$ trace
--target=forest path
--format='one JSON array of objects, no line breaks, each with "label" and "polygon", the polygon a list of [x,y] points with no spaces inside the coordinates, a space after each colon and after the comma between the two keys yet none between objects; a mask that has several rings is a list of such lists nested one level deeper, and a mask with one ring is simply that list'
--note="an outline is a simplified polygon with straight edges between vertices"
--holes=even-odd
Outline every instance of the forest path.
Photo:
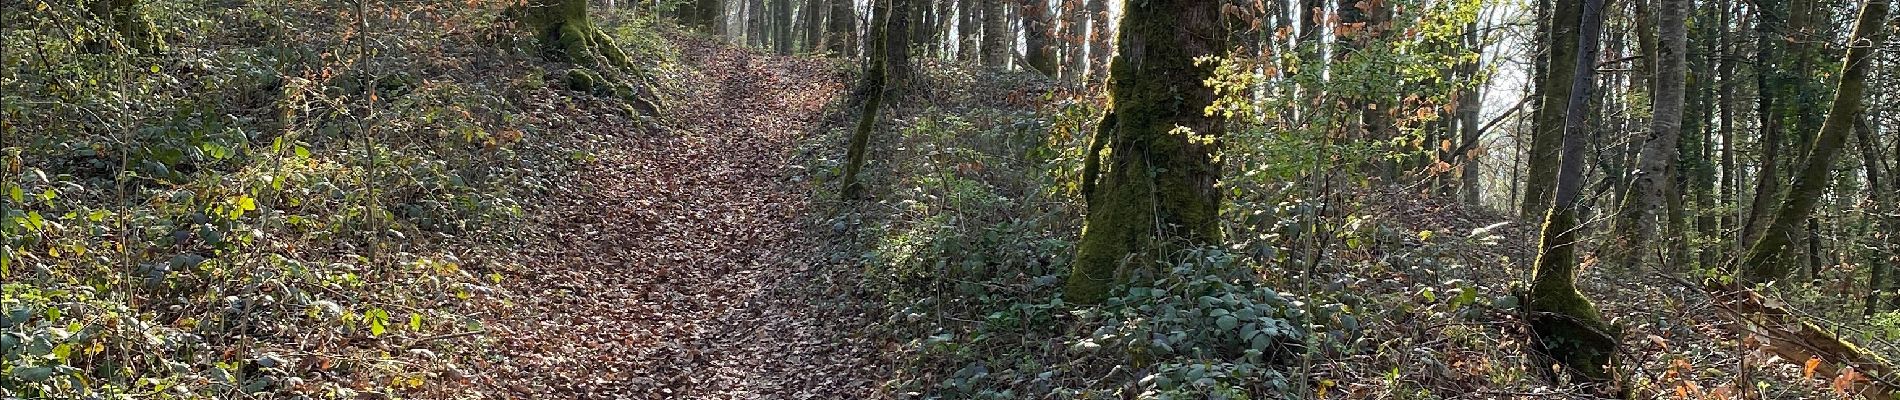
[{"label": "forest path", "polygon": [[829,282],[845,268],[830,268],[820,253],[825,239],[808,235],[809,186],[800,182],[794,148],[822,123],[826,105],[844,93],[844,77],[818,58],[770,56],[696,38],[677,40],[691,69],[667,119],[681,128],[674,132],[609,134],[596,161],[579,168],[535,214],[536,222],[549,230],[525,249],[520,306],[507,320],[502,345],[507,371],[493,375],[497,397],[558,399],[679,398],[866,398],[875,384],[877,346],[860,335],[868,314],[812,282]]}]

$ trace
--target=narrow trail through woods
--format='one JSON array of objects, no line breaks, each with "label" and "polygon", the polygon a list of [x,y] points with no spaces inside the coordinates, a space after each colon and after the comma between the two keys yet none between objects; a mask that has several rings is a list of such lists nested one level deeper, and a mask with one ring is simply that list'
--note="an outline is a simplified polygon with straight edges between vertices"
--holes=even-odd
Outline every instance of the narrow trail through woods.
[{"label": "narrow trail through woods", "polygon": [[848,302],[830,300],[810,282],[828,282],[844,268],[826,268],[823,238],[809,236],[810,188],[800,181],[794,149],[801,140],[815,139],[827,105],[844,92],[843,76],[817,58],[768,56],[690,37],[679,42],[691,75],[667,117],[679,130],[609,134],[597,159],[579,169],[534,216],[547,229],[524,254],[523,303],[505,319],[501,353],[512,359],[490,384],[505,398],[865,398],[876,381],[875,346],[860,334],[867,315]]}]

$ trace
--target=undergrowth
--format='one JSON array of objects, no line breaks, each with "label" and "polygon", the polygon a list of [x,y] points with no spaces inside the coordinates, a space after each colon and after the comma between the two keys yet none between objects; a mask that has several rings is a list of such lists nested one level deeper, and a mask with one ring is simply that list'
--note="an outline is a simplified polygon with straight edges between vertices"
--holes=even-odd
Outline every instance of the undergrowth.
[{"label": "undergrowth", "polygon": [[[158,53],[88,52],[82,44],[108,33],[73,2],[32,2],[0,9],[4,38],[0,43],[0,158],[2,207],[0,215],[0,398],[483,397],[462,384],[493,360],[486,323],[493,308],[511,305],[500,271],[517,267],[507,254],[526,202],[547,190],[559,172],[587,160],[588,151],[562,113],[579,108],[613,110],[617,100],[547,88],[550,65],[489,5],[372,3],[363,15],[346,3],[293,0],[219,4],[162,0],[142,2],[166,43]],[[617,32],[624,43],[644,60],[664,60],[659,38],[636,21]]]}]

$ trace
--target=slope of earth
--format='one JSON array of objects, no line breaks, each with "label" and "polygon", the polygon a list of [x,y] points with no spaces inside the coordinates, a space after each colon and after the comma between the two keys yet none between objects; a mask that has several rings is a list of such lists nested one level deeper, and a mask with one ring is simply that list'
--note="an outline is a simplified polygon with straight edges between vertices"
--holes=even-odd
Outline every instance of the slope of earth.
[{"label": "slope of earth", "polygon": [[828,104],[844,92],[843,75],[823,59],[767,56],[700,38],[674,39],[686,65],[665,119],[673,127],[651,133],[632,128],[594,134],[602,140],[591,162],[579,168],[533,211],[530,246],[520,250],[524,267],[513,276],[520,302],[502,318],[501,369],[482,382],[504,398],[863,398],[876,383],[875,345],[862,333],[866,312],[811,285],[841,273],[813,254],[823,240],[807,235],[811,197],[791,149],[819,125]]}]

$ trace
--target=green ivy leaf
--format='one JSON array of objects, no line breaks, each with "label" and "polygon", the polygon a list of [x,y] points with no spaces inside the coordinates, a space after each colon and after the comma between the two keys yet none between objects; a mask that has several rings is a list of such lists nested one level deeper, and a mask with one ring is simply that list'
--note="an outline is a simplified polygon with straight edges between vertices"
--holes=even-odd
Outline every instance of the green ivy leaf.
[{"label": "green ivy leaf", "polygon": [[14,378],[29,382],[37,383],[46,381],[53,375],[54,369],[50,367],[28,367],[24,368],[14,368],[10,373]]},{"label": "green ivy leaf", "polygon": [[386,331],[387,326],[390,317],[385,310],[379,308],[371,309],[363,314],[370,326],[370,331],[372,336],[382,336]]}]

